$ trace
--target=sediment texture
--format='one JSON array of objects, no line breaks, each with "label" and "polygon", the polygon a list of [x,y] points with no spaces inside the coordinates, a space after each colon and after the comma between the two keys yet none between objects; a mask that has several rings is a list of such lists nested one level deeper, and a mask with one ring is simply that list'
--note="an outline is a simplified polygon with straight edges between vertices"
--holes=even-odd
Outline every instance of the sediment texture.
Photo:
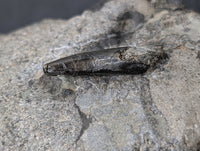
[{"label": "sediment texture", "polygon": [[[129,0],[116,0],[114,1],[106,1],[99,9],[85,11],[81,16],[77,16],[69,20],[46,20],[18,30],[7,35],[0,35],[0,150],[78,150],[82,151],[99,150],[175,150],[179,151],[186,150],[200,150],[200,49],[200,15],[192,11],[183,9],[179,1],[167,2],[163,1]],[[92,51],[107,48],[119,47],[120,46],[133,46],[142,51],[161,50],[167,54],[168,58],[157,64],[154,69],[143,74],[135,75],[89,76],[60,76],[50,77],[43,74],[42,67],[45,63],[80,52]]]}]

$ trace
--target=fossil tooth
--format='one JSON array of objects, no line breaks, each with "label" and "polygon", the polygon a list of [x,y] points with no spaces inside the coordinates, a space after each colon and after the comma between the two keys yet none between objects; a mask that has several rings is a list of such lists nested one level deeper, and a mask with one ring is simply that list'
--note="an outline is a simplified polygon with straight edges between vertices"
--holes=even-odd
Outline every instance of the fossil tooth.
[{"label": "fossil tooth", "polygon": [[121,47],[117,48],[107,49],[97,51],[87,52],[77,54],[63,58],[57,60],[46,64],[43,66],[43,70],[45,74],[53,76],[60,75],[70,74],[71,75],[88,75],[92,74],[96,75],[117,74],[141,74],[147,71],[151,66],[152,65],[160,59],[161,55],[161,53],[153,52],[149,52],[142,54],[137,54],[127,57],[127,50],[132,48],[128,47]]}]

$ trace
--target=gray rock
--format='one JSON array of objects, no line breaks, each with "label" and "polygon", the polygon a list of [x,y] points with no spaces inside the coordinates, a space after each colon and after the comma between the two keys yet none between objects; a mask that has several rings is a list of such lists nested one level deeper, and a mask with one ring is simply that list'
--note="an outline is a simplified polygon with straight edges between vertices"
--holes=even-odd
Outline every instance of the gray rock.
[{"label": "gray rock", "polygon": [[[81,16],[77,16],[69,20],[46,20],[11,33],[7,35],[0,35],[0,142],[0,150],[107,150],[194,150],[198,150],[200,146],[200,62],[199,54],[200,50],[200,15],[192,11],[177,9],[182,7],[178,0],[174,4],[156,0],[152,1],[138,0],[116,0],[104,3],[103,7],[93,11],[85,11]],[[50,77],[43,74],[42,64],[76,53],[129,45],[145,52],[161,50],[168,54],[168,58],[156,64],[155,68],[141,75],[84,76],[62,76]]]}]

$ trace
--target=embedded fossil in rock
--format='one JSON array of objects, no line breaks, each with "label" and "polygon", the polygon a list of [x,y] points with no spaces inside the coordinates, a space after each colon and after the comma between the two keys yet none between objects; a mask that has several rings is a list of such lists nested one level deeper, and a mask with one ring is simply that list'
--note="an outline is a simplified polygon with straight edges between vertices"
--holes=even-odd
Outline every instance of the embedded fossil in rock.
[{"label": "embedded fossil in rock", "polygon": [[161,60],[166,59],[167,55],[163,51],[159,51],[135,52],[132,47],[118,47],[120,48],[115,48],[107,49],[96,51],[86,52],[77,54],[63,58],[57,60],[46,64],[43,66],[43,70],[45,74],[52,76],[69,74],[70,75],[97,75],[120,74],[142,74],[144,73],[149,69],[155,66],[155,64]]}]

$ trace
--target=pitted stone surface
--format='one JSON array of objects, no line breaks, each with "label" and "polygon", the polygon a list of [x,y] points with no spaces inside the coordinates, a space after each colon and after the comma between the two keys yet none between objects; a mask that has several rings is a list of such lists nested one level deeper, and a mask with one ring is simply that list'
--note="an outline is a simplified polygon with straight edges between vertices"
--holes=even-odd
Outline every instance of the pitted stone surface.
[{"label": "pitted stone surface", "polygon": [[[59,150],[77,150],[81,151],[100,150],[120,150],[124,151],[139,150],[175,150],[179,151],[186,150],[198,150],[200,142],[200,59],[199,55],[200,49],[200,15],[194,12],[182,8],[179,0],[174,1],[156,0],[152,1],[140,0],[116,0],[105,2],[102,7],[92,11],[85,11],[81,16],[77,16],[68,20],[46,20],[18,30],[7,35],[0,35],[0,150]],[[120,46],[131,46],[141,53],[152,51],[164,51],[169,57],[158,64],[153,69],[141,75],[84,76],[63,76],[49,77],[43,74],[42,64],[76,53],[111,48]],[[130,52],[129,57],[137,52]]]}]

